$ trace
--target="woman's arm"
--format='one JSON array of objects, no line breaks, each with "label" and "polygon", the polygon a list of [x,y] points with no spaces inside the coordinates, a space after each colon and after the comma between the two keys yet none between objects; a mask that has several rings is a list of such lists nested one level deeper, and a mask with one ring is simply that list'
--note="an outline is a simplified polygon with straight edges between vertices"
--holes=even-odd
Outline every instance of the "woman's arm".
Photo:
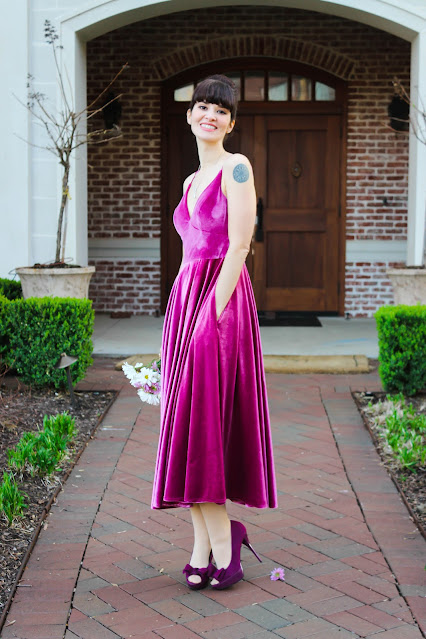
[{"label": "woman's arm", "polygon": [[222,265],[216,286],[215,300],[216,304],[217,319],[225,308],[235,289],[249,250],[255,222],[256,210],[256,195],[251,164],[245,156],[240,154],[233,154],[225,163],[223,167],[223,174],[228,204],[228,225],[229,247]]}]

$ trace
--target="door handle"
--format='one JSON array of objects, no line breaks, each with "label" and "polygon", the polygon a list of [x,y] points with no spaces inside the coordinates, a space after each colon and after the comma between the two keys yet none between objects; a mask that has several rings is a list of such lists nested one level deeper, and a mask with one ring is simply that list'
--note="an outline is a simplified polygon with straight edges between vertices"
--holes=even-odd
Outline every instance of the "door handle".
[{"label": "door handle", "polygon": [[259,197],[257,202],[256,211],[256,222],[257,226],[255,234],[255,242],[263,242],[264,238],[263,227],[263,201],[261,197]]}]

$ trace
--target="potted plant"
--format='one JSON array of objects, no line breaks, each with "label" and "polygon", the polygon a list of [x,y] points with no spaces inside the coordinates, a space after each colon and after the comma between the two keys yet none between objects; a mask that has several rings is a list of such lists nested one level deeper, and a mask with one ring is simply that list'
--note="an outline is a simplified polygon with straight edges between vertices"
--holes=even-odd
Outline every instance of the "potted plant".
[{"label": "potted plant", "polygon": [[[45,131],[48,141],[46,146],[40,147],[52,153],[57,157],[62,168],[61,196],[56,233],[56,248],[54,260],[41,264],[35,264],[31,267],[18,267],[14,270],[20,277],[24,297],[42,297],[49,296],[87,298],[90,279],[95,271],[95,266],[78,266],[67,263],[65,256],[65,238],[67,203],[69,196],[69,181],[70,169],[74,151],[81,146],[91,143],[104,143],[121,135],[121,131],[118,125],[121,109],[118,99],[121,95],[115,96],[108,90],[128,64],[123,66],[110,83],[92,102],[79,112],[74,111],[72,98],[65,91],[64,73],[59,63],[57,50],[62,48],[58,42],[58,35],[50,20],[45,20],[45,40],[51,46],[54,59],[61,104],[59,109],[49,110],[46,96],[34,90],[32,76],[28,76],[28,95],[26,104],[20,101]],[[90,120],[98,113],[103,113],[106,124],[102,129],[89,130]],[[111,118],[111,110],[115,117]]]},{"label": "potted plant", "polygon": [[[426,272],[425,263],[419,265],[408,265],[387,270],[387,274],[392,284],[394,292],[394,301],[396,305],[403,304],[407,305],[426,304]],[[413,104],[408,94],[399,80],[394,77],[393,84],[395,93],[388,109],[391,128],[396,131],[408,131],[411,122],[413,133],[422,143],[426,145],[426,135],[424,125],[426,118],[426,112]],[[410,120],[410,106],[414,112]],[[422,254],[424,257],[424,245]]]}]

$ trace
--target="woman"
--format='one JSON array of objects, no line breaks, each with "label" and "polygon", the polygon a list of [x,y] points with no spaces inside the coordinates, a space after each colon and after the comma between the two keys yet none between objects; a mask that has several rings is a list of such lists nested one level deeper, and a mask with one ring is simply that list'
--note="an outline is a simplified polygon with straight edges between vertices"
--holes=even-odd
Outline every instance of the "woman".
[{"label": "woman", "polygon": [[226,499],[254,507],[276,507],[276,493],[267,399],[258,322],[253,292],[245,262],[249,249],[255,221],[256,199],[252,168],[246,156],[226,152],[222,144],[235,125],[237,101],[235,85],[225,76],[214,75],[199,83],[194,92],[187,114],[187,120],[196,139],[200,164],[198,171],[185,180],[182,199],[174,213],[174,224],[183,241],[183,260],[169,297],[163,329],[161,427],[151,508],[189,507],[194,528],[194,546],[190,562],[184,569],[188,586],[194,589],[204,588],[211,577],[211,587],[218,589],[225,588],[243,578],[240,556],[241,544],[249,545],[245,527],[239,522],[229,520],[225,505]]}]

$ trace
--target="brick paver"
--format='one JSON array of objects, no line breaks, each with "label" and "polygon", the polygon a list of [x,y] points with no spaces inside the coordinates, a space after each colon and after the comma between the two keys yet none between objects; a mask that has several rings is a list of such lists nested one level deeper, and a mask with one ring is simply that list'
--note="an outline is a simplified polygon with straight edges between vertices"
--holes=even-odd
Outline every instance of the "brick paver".
[{"label": "brick paver", "polygon": [[[424,566],[426,562],[426,546],[379,459],[349,391],[381,388],[376,375],[267,375],[272,423],[279,502],[279,510],[248,509],[236,504],[229,504],[230,517],[242,520],[263,561],[262,565],[244,548],[241,555],[246,579],[225,591],[188,591],[181,571],[191,552],[192,530],[188,509],[150,510],[153,471],[158,437],[159,409],[142,405],[122,375],[114,371],[112,360],[97,358],[81,389],[121,388],[119,397],[104,420],[95,437],[84,452],[46,521],[21,582],[31,587],[19,587],[1,635],[2,639],[181,639],[234,639],[280,637],[287,639],[332,639],[337,638],[418,639],[426,629]],[[271,582],[270,570],[279,564],[286,569],[286,582]]]}]

